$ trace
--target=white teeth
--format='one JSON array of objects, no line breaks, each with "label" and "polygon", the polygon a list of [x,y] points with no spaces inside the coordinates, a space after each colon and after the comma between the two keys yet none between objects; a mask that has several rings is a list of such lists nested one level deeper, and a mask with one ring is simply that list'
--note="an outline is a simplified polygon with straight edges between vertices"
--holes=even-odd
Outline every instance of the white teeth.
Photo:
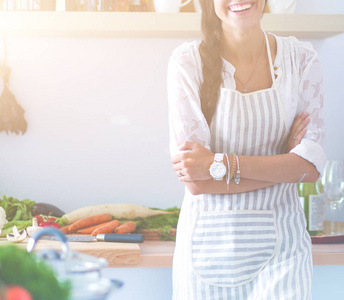
[{"label": "white teeth", "polygon": [[238,4],[230,5],[230,10],[234,12],[238,12],[246,10],[250,8],[251,8],[252,5],[249,3],[245,3],[243,4]]}]

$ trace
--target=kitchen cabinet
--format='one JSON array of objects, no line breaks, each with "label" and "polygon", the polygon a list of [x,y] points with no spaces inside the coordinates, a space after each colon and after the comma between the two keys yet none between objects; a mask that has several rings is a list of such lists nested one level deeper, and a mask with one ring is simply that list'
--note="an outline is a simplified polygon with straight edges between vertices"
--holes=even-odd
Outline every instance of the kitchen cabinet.
[{"label": "kitchen cabinet", "polygon": [[[122,12],[76,12],[8,11],[2,11],[0,14],[0,34],[4,35],[25,36],[86,37],[134,37],[138,38],[142,37],[149,38],[201,38],[200,23],[201,16],[200,13],[188,13]],[[265,14],[262,20],[262,26],[265,31],[270,31],[278,35],[285,36],[293,35],[299,38],[317,39],[330,37],[340,34],[344,32],[344,16],[339,14]]]}]

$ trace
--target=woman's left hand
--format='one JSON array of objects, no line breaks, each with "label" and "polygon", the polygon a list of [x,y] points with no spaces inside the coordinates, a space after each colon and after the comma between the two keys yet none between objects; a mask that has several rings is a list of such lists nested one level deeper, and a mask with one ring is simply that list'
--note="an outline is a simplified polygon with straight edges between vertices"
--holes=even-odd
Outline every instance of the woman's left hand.
[{"label": "woman's left hand", "polygon": [[307,131],[306,127],[310,121],[309,114],[307,113],[299,113],[295,118],[292,125],[288,139],[286,149],[286,153],[288,153],[299,144]]},{"label": "woman's left hand", "polygon": [[176,172],[176,174],[179,178],[180,181],[187,181],[206,180],[212,178],[209,171],[210,166],[214,160],[214,153],[197,143],[189,142],[185,142],[179,149],[182,153],[176,155],[171,158],[171,162],[173,163],[173,168]]}]

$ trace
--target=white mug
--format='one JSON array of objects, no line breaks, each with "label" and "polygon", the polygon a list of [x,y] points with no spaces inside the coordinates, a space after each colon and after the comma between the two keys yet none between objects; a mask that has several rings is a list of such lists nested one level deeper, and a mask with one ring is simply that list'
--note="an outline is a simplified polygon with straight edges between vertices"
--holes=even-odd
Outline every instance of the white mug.
[{"label": "white mug", "polygon": [[156,12],[171,13],[176,13],[180,11],[180,8],[191,2],[191,0],[188,0],[183,3],[181,2],[184,0],[154,0],[154,4],[155,10]]},{"label": "white mug", "polygon": [[198,0],[193,0],[196,13],[197,12],[201,12],[201,8],[200,1]]}]

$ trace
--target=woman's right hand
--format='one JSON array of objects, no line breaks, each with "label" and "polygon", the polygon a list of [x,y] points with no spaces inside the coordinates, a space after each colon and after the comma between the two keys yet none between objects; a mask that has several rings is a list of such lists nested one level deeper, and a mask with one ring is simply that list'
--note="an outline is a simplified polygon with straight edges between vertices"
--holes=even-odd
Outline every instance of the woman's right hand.
[{"label": "woman's right hand", "polygon": [[310,113],[299,113],[295,118],[291,127],[290,133],[288,137],[286,148],[286,153],[288,153],[299,144],[300,144],[302,139],[307,131],[306,127],[310,121],[309,114]]},{"label": "woman's right hand", "polygon": [[213,163],[214,159],[214,153],[197,143],[189,142],[185,142],[179,149],[182,153],[175,155],[171,159],[172,164],[177,176],[179,177],[179,180],[184,182],[210,179],[212,178],[209,171],[209,166]]}]

